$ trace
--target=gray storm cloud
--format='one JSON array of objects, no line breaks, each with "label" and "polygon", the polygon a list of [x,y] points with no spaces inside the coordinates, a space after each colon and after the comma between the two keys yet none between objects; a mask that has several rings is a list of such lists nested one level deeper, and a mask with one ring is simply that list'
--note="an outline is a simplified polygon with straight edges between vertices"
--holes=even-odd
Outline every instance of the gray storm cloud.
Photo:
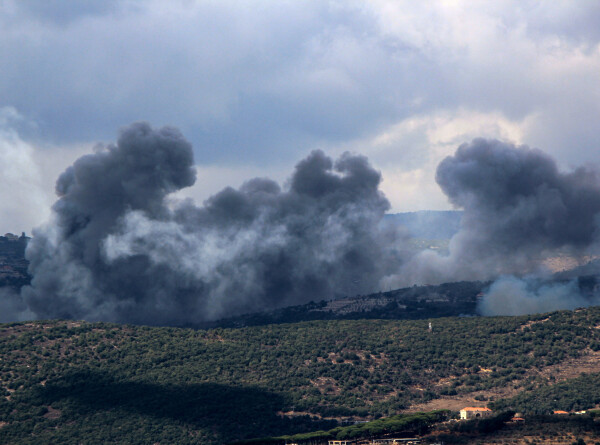
[{"label": "gray storm cloud", "polygon": [[296,166],[288,186],[284,189],[269,179],[258,178],[247,182],[238,189],[228,188],[209,198],[201,208],[188,201],[170,209],[167,198],[170,193],[193,184],[195,180],[191,145],[173,128],[152,129],[148,124],[138,123],[125,128],[115,144],[79,159],[59,177],[55,188],[59,198],[53,207],[53,221],[36,230],[27,251],[33,283],[22,290],[22,297],[28,308],[40,318],[79,318],[155,324],[190,323],[251,311],[376,290],[382,277],[398,266],[397,259],[390,247],[395,239],[394,233],[377,229],[389,203],[379,190],[381,178],[364,157],[345,154],[334,162],[320,151],[313,152]]}]

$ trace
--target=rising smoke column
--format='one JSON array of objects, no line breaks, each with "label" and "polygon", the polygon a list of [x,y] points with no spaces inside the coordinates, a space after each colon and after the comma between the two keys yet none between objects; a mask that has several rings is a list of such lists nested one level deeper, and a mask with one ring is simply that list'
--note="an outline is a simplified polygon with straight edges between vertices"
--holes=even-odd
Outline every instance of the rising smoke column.
[{"label": "rising smoke column", "polygon": [[[527,313],[534,310],[574,307],[584,301],[571,283],[550,284],[548,274],[541,266],[540,259],[546,254],[557,250],[577,256],[593,249],[598,237],[598,219],[600,212],[600,179],[597,170],[582,167],[570,172],[561,172],[553,159],[539,150],[494,140],[477,139],[470,143],[461,145],[453,156],[446,157],[437,167],[436,180],[453,205],[464,210],[460,230],[450,241],[449,254],[444,256],[432,251],[425,251],[411,259],[392,280],[393,284],[431,283],[464,280],[489,280],[503,276],[489,290],[488,295],[496,300],[484,302],[481,311],[490,316],[504,307],[504,314]],[[508,274],[530,275],[523,279],[504,275]]]},{"label": "rising smoke column", "polygon": [[377,290],[381,277],[397,266],[397,260],[390,248],[396,235],[378,230],[380,220],[390,205],[379,190],[381,178],[364,157],[345,154],[335,162],[319,151],[315,151],[297,165],[287,188],[283,190],[275,181],[259,178],[249,181],[238,189],[226,188],[198,207],[188,201],[171,210],[165,201],[170,193],[193,184],[195,179],[191,146],[176,129],[168,128],[155,130],[142,122],[124,129],[115,145],[79,159],[59,177],[56,188],[59,199],[53,207],[53,221],[35,231],[27,251],[33,278],[31,286],[23,290],[23,298],[31,311],[41,318],[71,318],[155,324],[191,323],[255,310]]},{"label": "rising smoke column", "polygon": [[168,218],[169,212],[164,200],[169,193],[193,184],[195,180],[192,148],[176,129],[166,128],[155,131],[145,124],[135,124],[123,131],[117,144],[96,153],[81,157],[57,179],[56,192],[59,198],[53,207],[53,220],[46,226],[35,230],[25,255],[30,262],[29,272],[33,277],[31,287],[23,289],[23,297],[31,309],[42,318],[68,318],[117,319],[115,315],[134,310],[143,297],[135,291],[140,289],[149,266],[145,258],[137,258],[121,268],[106,261],[102,251],[102,241],[117,228],[122,217],[130,211],[139,211],[156,220]]},{"label": "rising smoke column", "polygon": [[596,170],[582,167],[570,172],[561,173],[553,159],[539,150],[494,140],[476,139],[471,143],[461,145],[453,156],[446,157],[437,167],[436,180],[453,205],[464,210],[460,230],[450,241],[449,256],[426,250],[409,261],[390,282],[396,285],[403,285],[465,280],[490,280],[503,274],[535,272],[540,266],[539,259],[544,253],[559,249],[577,255],[593,247],[598,235],[598,216],[600,212],[600,179]]},{"label": "rising smoke column", "polygon": [[486,251],[508,257],[515,253],[528,256],[544,250],[566,247],[576,251],[587,248],[596,240],[598,233],[597,216],[600,211],[600,183],[597,171],[581,167],[570,173],[560,173],[555,161],[543,152],[523,146],[519,147],[493,140],[476,139],[470,144],[461,145],[455,154],[443,160],[437,168],[436,180],[453,205],[464,209],[461,232],[462,244],[472,250],[475,255],[482,256]]}]

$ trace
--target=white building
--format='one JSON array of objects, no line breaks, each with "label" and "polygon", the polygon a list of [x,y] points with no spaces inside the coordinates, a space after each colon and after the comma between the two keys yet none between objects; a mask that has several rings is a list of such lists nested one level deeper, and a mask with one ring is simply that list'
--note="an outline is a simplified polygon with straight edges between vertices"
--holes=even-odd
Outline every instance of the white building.
[{"label": "white building", "polygon": [[477,418],[481,418],[490,417],[492,414],[492,410],[488,408],[482,407],[466,407],[460,410],[460,416],[461,420],[467,420]]}]

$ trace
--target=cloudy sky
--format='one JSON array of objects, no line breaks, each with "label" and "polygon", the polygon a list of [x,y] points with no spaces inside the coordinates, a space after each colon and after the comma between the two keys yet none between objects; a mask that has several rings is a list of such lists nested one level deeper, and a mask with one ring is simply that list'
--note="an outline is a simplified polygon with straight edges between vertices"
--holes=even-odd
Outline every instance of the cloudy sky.
[{"label": "cloudy sky", "polygon": [[227,185],[237,186],[255,176],[269,176],[283,183],[298,160],[317,147],[334,156],[346,151],[365,154],[384,175],[383,188],[395,211],[451,208],[433,179],[437,164],[460,144],[482,135],[540,148],[554,157],[563,169],[596,163],[600,152],[600,3],[591,1],[357,1],[272,1],[0,0],[0,233],[28,231],[48,217],[57,175],[79,156],[116,139],[120,127],[141,119],[155,126],[171,125],[179,128],[194,147],[199,181],[184,194],[200,202]]}]

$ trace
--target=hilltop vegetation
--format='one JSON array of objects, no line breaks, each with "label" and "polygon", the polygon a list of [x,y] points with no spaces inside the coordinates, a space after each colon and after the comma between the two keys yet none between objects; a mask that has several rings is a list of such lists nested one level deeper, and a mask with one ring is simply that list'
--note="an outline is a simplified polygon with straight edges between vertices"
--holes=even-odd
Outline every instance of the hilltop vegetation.
[{"label": "hilltop vegetation", "polygon": [[490,404],[493,409],[501,410],[511,408],[524,412],[536,414],[545,414],[559,408],[571,412],[583,411],[600,405],[600,373],[596,373],[588,374],[584,373],[579,377],[552,384],[545,384],[530,391],[524,391],[511,398],[497,401]]},{"label": "hilltop vegetation", "polygon": [[392,319],[397,320],[409,320],[468,315],[475,315],[479,295],[490,283],[476,281],[472,282],[465,281],[436,285],[416,286],[361,296],[348,297],[329,301],[312,302],[307,304],[238,316],[205,323],[201,327],[222,327],[229,328],[234,327],[255,326],[278,323],[290,323],[318,320]]},{"label": "hilltop vegetation", "polygon": [[390,434],[407,433],[413,435],[425,433],[435,424],[449,419],[451,412],[447,410],[439,410],[426,413],[401,414],[377,420],[346,426],[337,427],[328,431],[320,431],[275,437],[260,438],[236,442],[236,445],[279,445],[299,442],[314,441],[345,440],[368,439]]},{"label": "hilltop vegetation", "polygon": [[[600,308],[531,316],[484,318],[444,318],[435,320],[433,332],[429,332],[427,320],[401,321],[377,320],[319,321],[230,329],[194,330],[190,329],[137,327],[108,324],[58,321],[0,325],[0,443],[222,443],[228,441],[329,429],[336,426],[334,419],[355,418],[371,419],[397,414],[418,404],[460,397],[476,397],[483,406],[491,400],[495,391],[542,391],[562,378],[553,371],[560,365],[590,357],[600,351]],[[579,394],[566,392],[563,398],[548,401],[542,410],[565,409]],[[585,404],[600,401],[600,385],[587,384]],[[527,403],[514,399],[499,406],[525,408]],[[581,382],[598,382],[599,376],[591,372]]]},{"label": "hilltop vegetation", "polygon": [[29,284],[30,278],[27,272],[28,262],[25,258],[25,251],[27,244],[30,239],[24,233],[20,236],[8,233],[0,237],[0,288],[5,286],[15,289],[19,289],[23,286]]}]

